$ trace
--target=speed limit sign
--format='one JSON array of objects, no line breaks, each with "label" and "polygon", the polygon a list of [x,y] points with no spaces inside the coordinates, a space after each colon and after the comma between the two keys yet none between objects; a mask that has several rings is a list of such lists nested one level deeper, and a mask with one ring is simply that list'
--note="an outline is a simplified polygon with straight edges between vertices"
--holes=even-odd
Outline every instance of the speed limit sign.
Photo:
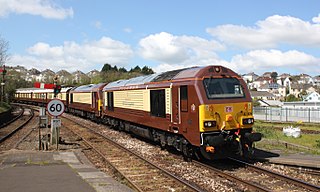
[{"label": "speed limit sign", "polygon": [[50,101],[47,105],[47,109],[48,113],[52,116],[59,116],[64,112],[65,108],[65,107],[62,101],[58,99],[54,99]]}]

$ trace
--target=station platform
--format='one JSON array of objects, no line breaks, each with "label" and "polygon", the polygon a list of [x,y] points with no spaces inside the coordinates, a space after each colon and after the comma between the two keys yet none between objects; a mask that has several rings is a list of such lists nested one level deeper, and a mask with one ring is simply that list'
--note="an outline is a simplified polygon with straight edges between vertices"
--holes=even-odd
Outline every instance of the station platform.
[{"label": "station platform", "polygon": [[297,154],[284,154],[277,157],[268,158],[268,161],[271,163],[284,163],[288,165],[299,166],[304,167],[308,167],[313,168],[320,169],[320,156],[316,156]]},{"label": "station platform", "polygon": [[40,192],[75,191],[98,192],[107,192],[111,191],[116,192],[131,192],[131,189],[115,180],[111,177],[95,168],[86,158],[81,152],[48,152],[26,151],[11,150],[0,154],[0,184],[1,188],[0,191],[21,192]]},{"label": "station platform", "polygon": [[318,169],[320,169],[320,156],[318,155],[309,155],[301,153],[296,153],[292,154],[288,153],[284,153],[281,151],[277,151],[275,150],[271,152],[257,149],[255,152],[254,158],[262,160],[267,160],[268,162],[277,164],[277,163],[290,165],[300,167],[308,167]]}]

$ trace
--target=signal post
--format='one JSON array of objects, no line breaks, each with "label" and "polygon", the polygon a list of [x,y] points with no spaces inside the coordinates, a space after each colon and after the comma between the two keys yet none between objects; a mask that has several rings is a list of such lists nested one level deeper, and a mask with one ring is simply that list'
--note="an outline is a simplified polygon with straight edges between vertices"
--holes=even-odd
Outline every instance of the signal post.
[{"label": "signal post", "polygon": [[57,148],[58,150],[59,148],[58,146],[59,142],[59,136],[61,124],[61,119],[58,118],[58,116],[62,115],[65,109],[65,107],[62,101],[58,99],[53,99],[48,103],[47,108],[48,113],[53,117],[51,120],[51,133],[50,142],[52,145],[56,144]]},{"label": "signal post", "polygon": [[39,151],[41,148],[41,143],[45,141],[45,144],[44,149],[46,146],[49,139],[46,135],[44,141],[41,141],[41,137],[40,128],[42,127],[46,128],[47,126],[48,125],[43,126],[43,119],[46,119],[46,125],[48,121],[47,115],[46,117],[45,112],[46,110],[51,117],[52,117],[51,121],[51,125],[50,144],[52,145],[56,144],[56,148],[58,151],[59,147],[59,137],[60,133],[61,121],[58,117],[64,113],[65,107],[62,101],[58,99],[56,99],[57,95],[59,94],[61,90],[61,86],[57,84],[58,76],[55,76],[53,80],[54,80],[54,84],[49,84],[39,83],[37,82],[33,85],[38,88],[42,88],[53,89],[54,97],[47,105],[46,108],[41,108],[40,111],[42,111],[41,116],[40,114],[39,131]]}]

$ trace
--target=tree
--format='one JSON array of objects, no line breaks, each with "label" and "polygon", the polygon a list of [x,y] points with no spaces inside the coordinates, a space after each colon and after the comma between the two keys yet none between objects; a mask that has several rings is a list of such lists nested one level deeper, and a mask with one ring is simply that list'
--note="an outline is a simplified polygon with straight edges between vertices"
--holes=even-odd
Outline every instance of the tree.
[{"label": "tree", "polygon": [[150,68],[146,66],[144,66],[141,71],[142,73],[146,75],[153,74],[154,74],[154,71]]},{"label": "tree", "polygon": [[[0,36],[0,67],[2,67],[8,59],[8,56],[7,52],[9,48],[9,44],[8,41],[7,41]],[[2,71],[1,76],[1,84],[0,99],[0,103],[6,100],[5,97],[5,71]]]},{"label": "tree", "polygon": [[127,73],[127,71],[124,67],[120,67],[122,68],[119,68],[119,72],[126,73]]},{"label": "tree", "polygon": [[9,56],[7,52],[8,52],[9,46],[9,42],[4,39],[0,36],[0,66],[4,65],[7,60],[8,60]]},{"label": "tree", "polygon": [[111,70],[112,68],[110,64],[106,63],[106,65],[105,63],[101,71],[102,72],[106,72]]},{"label": "tree", "polygon": [[272,72],[271,75],[271,77],[273,81],[273,83],[277,83],[276,82],[278,76],[278,73],[276,72]]},{"label": "tree", "polygon": [[130,72],[134,72],[141,73],[141,68],[137,65],[136,67],[130,70]]},{"label": "tree", "polygon": [[290,94],[286,97],[286,101],[288,102],[301,101],[301,99],[296,97],[295,95],[291,94]]}]

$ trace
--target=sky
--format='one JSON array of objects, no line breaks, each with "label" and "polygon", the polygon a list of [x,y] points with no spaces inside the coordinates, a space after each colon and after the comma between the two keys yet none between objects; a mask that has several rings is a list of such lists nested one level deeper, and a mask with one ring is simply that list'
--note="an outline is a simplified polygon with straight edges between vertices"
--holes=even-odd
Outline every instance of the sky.
[{"label": "sky", "polygon": [[261,75],[266,72],[288,73],[294,75],[304,73],[314,76],[320,75],[320,0],[314,0],[222,0],[163,0],[159,1],[145,0],[10,0],[0,0],[0,37],[9,42],[9,59],[5,65],[12,66],[22,65],[28,69],[35,68],[41,70],[50,69],[54,71],[65,70],[72,72],[79,70],[86,72],[96,69],[100,71],[105,63],[130,70],[138,65],[151,67],[156,73],[194,66],[221,65],[230,68],[241,75],[252,72]]}]

